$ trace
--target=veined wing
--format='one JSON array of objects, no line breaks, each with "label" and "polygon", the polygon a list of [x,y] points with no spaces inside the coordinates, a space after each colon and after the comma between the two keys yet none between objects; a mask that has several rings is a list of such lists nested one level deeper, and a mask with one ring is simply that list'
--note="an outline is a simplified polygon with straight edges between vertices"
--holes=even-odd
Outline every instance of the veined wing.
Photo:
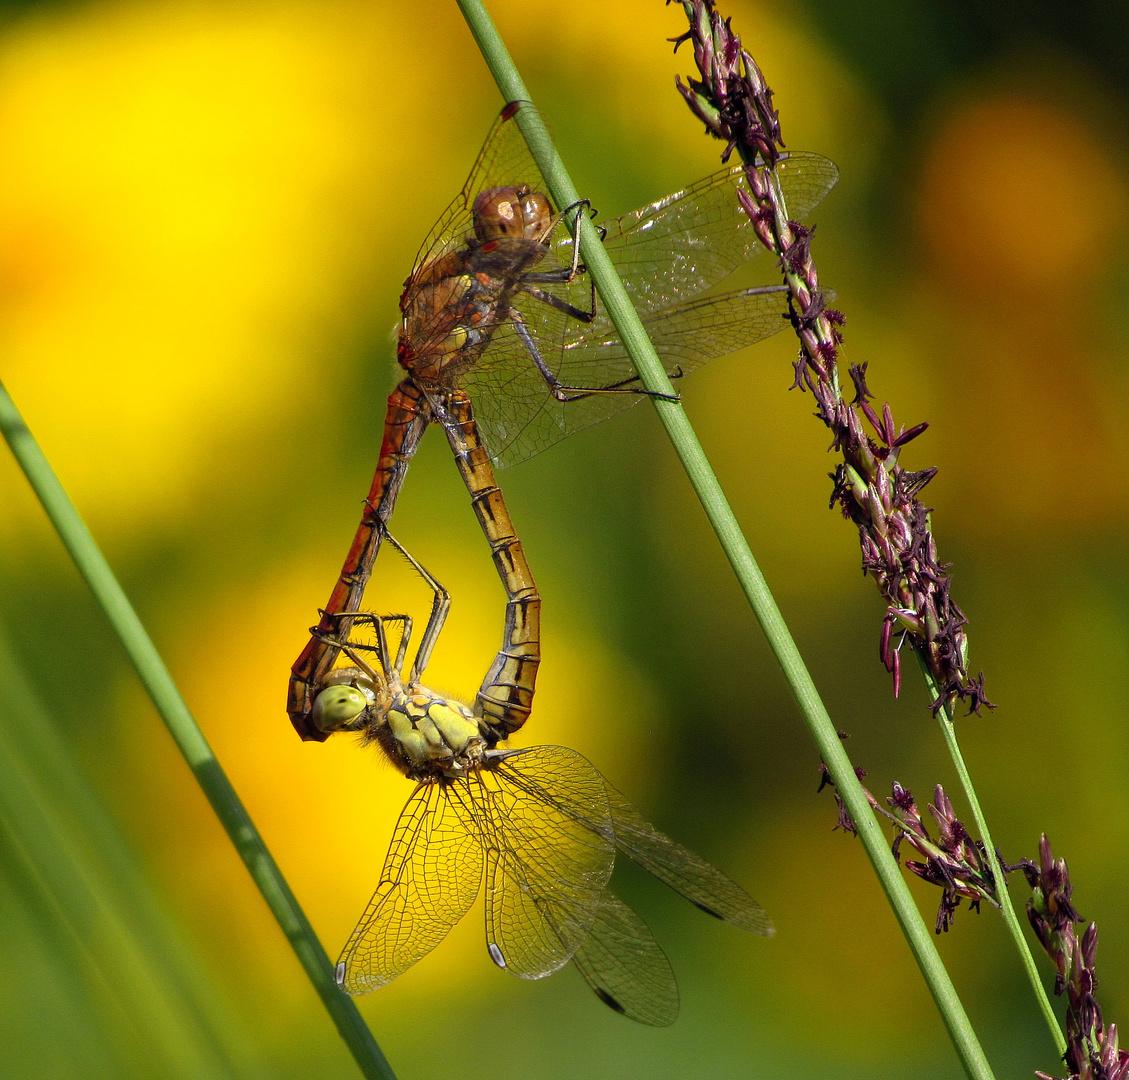
[{"label": "veined wing", "polygon": [[605,780],[614,837],[616,846],[640,866],[707,913],[750,932],[766,936],[774,932],[772,922],[758,903],[733,881],[695,853],[655,828],[634,807],[628,800]]},{"label": "veined wing", "polygon": [[[475,401],[476,413],[485,443],[498,466],[508,466],[527,459],[573,433],[636,405],[643,396],[630,394],[598,394],[567,403],[554,400],[512,324],[498,329],[490,348],[462,381]],[[786,327],[787,297],[784,287],[764,287],[699,298],[645,315],[642,321],[669,375],[686,374],[710,360],[767,338]],[[624,346],[611,328],[597,325],[577,329],[575,321],[526,295],[516,305],[525,317],[533,305],[549,311],[542,321],[554,329],[538,336],[538,344],[559,339],[561,347],[545,349],[541,355],[566,386],[612,386],[633,379],[636,373]]]},{"label": "veined wing", "polygon": [[[603,834],[593,831],[557,803],[544,800],[523,786],[509,782],[509,776],[485,768],[453,783],[452,790],[463,793],[472,815],[477,839],[486,852],[486,914],[488,950],[495,963],[521,978],[536,979],[552,973],[567,963],[589,935],[614,863],[614,850],[606,828]],[[527,768],[537,774],[548,788],[561,794],[562,803],[584,806],[589,817],[607,822],[607,797],[600,774],[581,756],[562,747],[539,747],[530,752]]]},{"label": "veined wing", "polygon": [[482,880],[483,852],[463,821],[459,804],[452,802],[442,784],[420,784],[402,810],[376,891],[337,963],[337,983],[350,995],[366,994],[390,982],[437,945],[473,904]]},{"label": "veined wing", "polygon": [[595,993],[614,1010],[638,1022],[654,1026],[670,1026],[678,1016],[679,1000],[676,979],[666,956],[639,915],[605,888],[589,935],[573,957],[573,962]]},{"label": "veined wing", "polygon": [[[607,839],[639,865],[706,912],[751,932],[767,936],[773,932],[771,921],[757,902],[729,878],[699,856],[654,827],[615,789],[602,777],[609,814],[608,820],[591,813],[590,804],[572,798],[566,788],[558,789],[545,781],[524,759],[533,750],[504,753],[496,768],[516,786],[520,785],[533,795]],[[537,752],[562,748],[538,747]]]},{"label": "veined wing", "polygon": [[[695,295],[713,286],[764,249],[738,200],[737,190],[749,191],[742,167],[734,165],[622,217],[602,223],[607,232],[604,245],[638,311],[643,314]],[[835,163],[815,153],[789,152],[782,157],[777,173],[790,219],[804,220],[832,189],[839,176]],[[561,259],[566,259],[571,239],[563,229],[552,241]]]},{"label": "veined wing", "polygon": [[[742,166],[729,167],[628,214],[602,223],[606,233],[604,244],[639,312],[655,310],[708,289],[763,249],[737,199],[738,188],[748,189]],[[547,186],[520,132],[518,118],[522,110],[533,108],[527,101],[507,105],[492,126],[465,185],[425,239],[416,259],[413,275],[429,261],[464,246],[473,234],[472,207],[477,194],[488,188],[523,184],[548,196]],[[832,189],[840,175],[833,162],[815,153],[785,152],[776,170],[789,215],[794,221],[806,218]],[[563,224],[548,241],[552,250],[538,269],[546,271],[570,265],[573,239]],[[584,277],[568,285],[547,286],[548,290],[578,306],[584,306],[587,281]]]}]

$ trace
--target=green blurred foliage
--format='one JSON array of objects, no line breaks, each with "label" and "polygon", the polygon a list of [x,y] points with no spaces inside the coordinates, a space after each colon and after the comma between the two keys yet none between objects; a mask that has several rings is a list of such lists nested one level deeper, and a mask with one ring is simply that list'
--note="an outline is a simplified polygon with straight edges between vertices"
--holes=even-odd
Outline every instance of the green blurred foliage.
[{"label": "green blurred foliage", "polygon": [[[333,954],[362,908],[407,785],[350,746],[298,746],[281,711],[286,670],[338,569],[376,458],[399,290],[420,240],[463,179],[499,101],[453,5],[394,10],[354,2],[118,2],[3,6],[0,21],[0,372],[101,540]],[[1114,1022],[1129,1013],[1127,902],[1117,855],[1129,830],[1126,729],[1125,330],[1126,112],[1125,10],[1113,4],[1032,5],[764,0],[727,9],[775,89],[787,143],[835,158],[844,180],[819,215],[814,257],[848,318],[846,359],[869,362],[869,385],[904,424],[933,423],[905,460],[942,469],[926,495],[996,712],[961,722],[962,743],[1005,857],[1031,856],[1043,829],[1071,865],[1079,910],[1100,923],[1103,1008]],[[818,761],[756,627],[651,414],[644,406],[500,477],[545,599],[545,673],[526,741],[566,741],[589,755],[661,825],[747,885],[778,922],[772,941],[744,940],[628,870],[623,892],[655,928],[681,979],[684,1015],[670,1031],[641,1030],[601,1008],[572,974],[523,985],[491,967],[475,912],[433,956],[361,1005],[401,1077],[955,1077],[957,1062],[856,843],[835,832],[831,797],[815,795]],[[112,889],[155,890],[170,922],[137,921],[121,896],[111,902],[151,958],[174,937],[185,959],[168,992],[215,995],[238,1068],[305,1078],[351,1075],[344,1051],[9,460],[0,461],[0,615],[28,680],[145,866],[132,877],[99,839],[80,845]],[[881,604],[860,572],[853,530],[826,509],[832,460],[808,399],[788,390],[794,346],[783,336],[699,372],[682,387],[688,407],[854,759],[878,794],[896,777],[920,796],[956,781],[914,678],[896,702],[876,658]],[[692,61],[663,42],[680,31],[678,6],[497,4],[494,14],[580,188],[604,214],[619,214],[713,170],[717,157],[672,90]],[[137,975],[92,949],[26,855],[17,828],[47,836],[39,819],[5,821],[0,857],[4,1001],[0,1077],[162,1076],[168,1048],[120,996]],[[396,534],[451,588],[457,611],[432,668],[437,685],[466,691],[496,646],[502,598],[442,440],[431,434],[406,483]],[[999,1076],[1054,1070],[1053,1054],[998,918],[964,912],[940,946]],[[65,787],[42,781],[65,835],[83,835]],[[381,608],[418,603],[389,566]],[[30,706],[5,698],[3,721],[19,740]],[[914,885],[930,922],[936,896]],[[767,258],[748,280],[773,279]]]}]

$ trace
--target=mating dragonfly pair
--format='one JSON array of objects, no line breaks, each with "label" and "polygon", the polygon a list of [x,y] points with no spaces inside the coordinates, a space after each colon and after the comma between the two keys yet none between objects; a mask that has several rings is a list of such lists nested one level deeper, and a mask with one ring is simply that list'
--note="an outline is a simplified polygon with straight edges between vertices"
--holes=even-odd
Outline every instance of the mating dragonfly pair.
[{"label": "mating dragonfly pair", "polygon": [[[641,1023],[669,1025],[678,1013],[677,987],[669,964],[646,924],[607,887],[617,849],[707,912],[753,933],[771,934],[771,922],[757,903],[718,870],[650,825],[582,756],[559,746],[512,750],[501,745],[530,715],[539,661],[540,597],[491,467],[522,461],[557,441],[635,403],[644,395],[626,351],[597,301],[580,259],[574,217],[584,205],[555,214],[518,126],[527,103],[512,103],[495,122],[465,186],[426,239],[404,290],[398,360],[406,374],[389,398],[379,461],[359,528],[325,610],[292,671],[287,711],[302,739],[321,741],[336,731],[359,731],[417,785],[398,821],[379,885],[337,964],[337,982],[349,994],[365,994],[389,982],[437,945],[485,887],[488,950],[495,964],[524,979],[542,978],[572,961],[604,1002]],[[737,199],[744,172],[735,166],[603,226],[603,241],[669,374],[677,376],[784,328],[787,294],[780,285],[700,296],[760,250],[760,243]],[[507,595],[503,643],[471,706],[434,694],[420,682],[450,605],[446,591],[388,535],[388,523],[412,456],[430,423],[443,426]],[[404,672],[413,625],[407,616],[378,616],[362,611],[363,595],[385,537],[408,558],[433,589],[433,609],[406,678]],[[792,217],[804,218],[836,183],[836,166],[816,154],[785,154],[776,172]],[[395,656],[389,648],[389,626],[399,633]]]}]

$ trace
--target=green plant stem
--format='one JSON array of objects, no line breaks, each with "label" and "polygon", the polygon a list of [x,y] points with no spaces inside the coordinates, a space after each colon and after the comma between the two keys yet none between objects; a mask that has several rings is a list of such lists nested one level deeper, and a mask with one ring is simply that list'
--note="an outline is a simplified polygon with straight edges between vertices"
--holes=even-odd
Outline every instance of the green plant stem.
[{"label": "green plant stem", "polygon": [[1037,1001],[1060,1056],[1066,1053],[1066,1040],[1046,992],[1035,960],[1027,941],[1010,895],[1008,879],[1002,868],[984,815],[958,743],[950,706],[946,706],[938,719],[945,741],[973,815],[981,839],[989,854],[999,885],[998,892],[1003,918],[1015,945]]},{"label": "green plant stem", "polygon": [[[989,1080],[993,1074],[929,932],[921,918],[807,669],[680,403],[655,398],[654,404],[668,435],[792,691],[810,731],[850,814],[879,880],[942,1017],[967,1075],[978,1080]],[[593,227],[584,214],[577,214],[582,258],[607,311],[647,390],[674,396],[674,390]],[[457,1],[506,102],[531,99],[481,0]],[[526,120],[521,128],[557,206],[568,207],[578,203],[578,195],[536,111],[523,109],[517,116]]]},{"label": "green plant stem", "polygon": [[[999,885],[998,891],[1002,915],[1015,945],[1041,1011],[1047,1024],[1060,1056],[1065,1054],[1067,1047],[1065,1037],[1055,1014],[1010,895],[1007,876],[1004,872],[984,814],[958,742],[951,705],[946,705],[937,718],[945,742],[972,813],[980,838],[986,849]],[[932,702],[940,698],[940,690],[918,653],[918,660]]]},{"label": "green plant stem", "polygon": [[157,1062],[166,1077],[245,1078],[262,1075],[249,1059],[249,1044],[217,990],[183,940],[132,857],[109,812],[85,778],[60,727],[17,662],[0,627],[0,820],[42,895],[37,905],[54,909],[73,942],[92,962],[123,1014],[148,1067]]},{"label": "green plant stem", "polygon": [[330,962],[306,916],[183,699],[165,665],[116,578],[4,386],[0,382],[0,430],[66,548],[114,630],[138,676],[298,958],[364,1076],[370,1080],[396,1080],[392,1070],[352,1000],[337,987]]}]

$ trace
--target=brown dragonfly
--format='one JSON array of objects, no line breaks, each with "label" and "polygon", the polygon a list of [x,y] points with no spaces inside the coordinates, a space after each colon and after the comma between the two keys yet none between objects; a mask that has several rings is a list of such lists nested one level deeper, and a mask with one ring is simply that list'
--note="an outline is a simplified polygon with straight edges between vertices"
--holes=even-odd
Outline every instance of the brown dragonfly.
[{"label": "brown dragonfly", "polygon": [[[302,739],[325,740],[312,706],[338,660],[357,611],[410,460],[430,423],[443,425],[508,595],[505,638],[475,701],[503,736],[519,728],[528,716],[539,662],[539,596],[491,467],[522,461],[570,434],[630,406],[643,395],[629,357],[606,315],[595,306],[592,286],[579,262],[577,237],[566,220],[584,207],[553,213],[542,178],[517,127],[521,102],[508,104],[493,126],[465,185],[422,245],[400,300],[402,318],[397,354],[406,375],[389,398],[380,457],[360,525],[320,622],[292,669],[287,710]],[[700,296],[762,249],[737,199],[743,171],[735,166],[602,226],[604,242],[669,374],[675,376],[776,333],[785,325],[786,295],[779,285]],[[833,163],[815,154],[789,153],[777,168],[791,216],[805,218],[833,186],[838,174]]]},{"label": "brown dragonfly", "polygon": [[[450,605],[447,594],[424,569],[408,557],[436,592],[432,613],[406,682],[403,672],[412,626],[410,617],[352,613],[355,637],[329,636],[354,665],[336,668],[314,704],[321,731],[359,730],[365,743],[377,743],[395,766],[417,784],[398,820],[376,891],[335,966],[337,983],[350,995],[368,994],[391,981],[433,949],[470,908],[485,882],[487,949],[495,964],[522,979],[541,979],[572,961],[602,1002],[640,1023],[664,1027],[675,1020],[679,1006],[677,983],[666,956],[642,918],[614,894],[608,886],[617,849],[707,913],[755,934],[772,934],[772,923],[757,902],[716,868],[651,825],[583,756],[558,745],[515,750],[499,748],[499,732],[479,702],[471,707],[424,688],[419,681]],[[395,657],[389,649],[389,626],[400,630]],[[374,643],[361,642],[358,630],[369,629]]]}]

